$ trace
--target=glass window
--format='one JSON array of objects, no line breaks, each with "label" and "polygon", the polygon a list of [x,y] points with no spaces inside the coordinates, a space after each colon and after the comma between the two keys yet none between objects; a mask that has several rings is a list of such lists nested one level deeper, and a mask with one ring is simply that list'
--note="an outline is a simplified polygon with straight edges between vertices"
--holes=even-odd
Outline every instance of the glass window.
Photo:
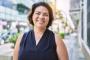
[{"label": "glass window", "polygon": [[87,0],[87,41],[89,48],[90,46],[90,0]]}]

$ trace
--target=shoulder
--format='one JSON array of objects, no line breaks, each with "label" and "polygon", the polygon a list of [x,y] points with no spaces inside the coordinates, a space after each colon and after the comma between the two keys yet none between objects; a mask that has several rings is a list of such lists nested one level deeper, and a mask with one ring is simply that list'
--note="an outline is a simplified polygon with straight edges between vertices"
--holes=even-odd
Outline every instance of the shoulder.
[{"label": "shoulder", "polygon": [[17,39],[15,46],[16,48],[20,46],[21,42],[23,42],[23,41],[27,36],[30,31],[31,33],[31,30],[26,32],[20,33],[20,34]]},{"label": "shoulder", "polygon": [[20,33],[20,34],[17,39],[16,44],[16,46],[20,44],[21,41],[24,34],[25,33]]},{"label": "shoulder", "polygon": [[62,40],[61,36],[59,34],[55,33],[54,33],[56,41],[57,40]]},{"label": "shoulder", "polygon": [[48,29],[46,30],[48,34],[52,34],[53,36],[54,32],[51,30]]},{"label": "shoulder", "polygon": [[15,48],[14,50],[17,51],[19,50],[19,46],[24,33],[20,33],[20,34],[17,39],[16,41]]},{"label": "shoulder", "polygon": [[55,33],[55,38],[56,46],[62,46],[63,47],[64,46],[64,42],[60,35]]},{"label": "shoulder", "polygon": [[20,33],[20,34],[17,39],[15,46],[13,55],[13,59],[17,59],[16,60],[18,59],[18,55],[20,43],[21,39],[22,39],[23,33]]},{"label": "shoulder", "polygon": [[56,48],[57,53],[60,60],[68,60],[68,54],[67,49],[64,43],[64,39],[63,41],[62,38],[59,36],[61,35],[55,34],[55,36]]}]

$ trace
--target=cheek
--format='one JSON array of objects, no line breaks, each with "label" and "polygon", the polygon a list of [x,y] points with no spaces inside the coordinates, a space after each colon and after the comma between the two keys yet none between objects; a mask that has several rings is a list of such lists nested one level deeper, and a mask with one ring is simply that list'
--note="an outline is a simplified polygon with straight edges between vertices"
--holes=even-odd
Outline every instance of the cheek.
[{"label": "cheek", "polygon": [[32,16],[32,20],[35,20],[35,16]]},{"label": "cheek", "polygon": [[49,22],[49,18],[46,18],[47,24]]},{"label": "cheek", "polygon": [[32,21],[35,22],[36,20],[36,16],[34,16],[36,15],[32,16]]}]

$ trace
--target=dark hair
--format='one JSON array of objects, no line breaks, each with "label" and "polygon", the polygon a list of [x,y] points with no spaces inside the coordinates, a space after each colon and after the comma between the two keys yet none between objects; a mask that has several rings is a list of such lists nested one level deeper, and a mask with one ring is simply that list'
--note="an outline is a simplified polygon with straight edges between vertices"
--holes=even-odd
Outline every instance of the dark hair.
[{"label": "dark hair", "polygon": [[46,7],[48,9],[49,15],[49,22],[47,26],[47,29],[50,25],[51,26],[53,19],[54,19],[53,14],[52,8],[47,4],[49,3],[43,2],[39,2],[32,5],[32,7],[31,12],[28,16],[29,23],[33,25],[34,25],[33,20],[32,22],[32,17],[34,12],[37,7],[42,6]]}]

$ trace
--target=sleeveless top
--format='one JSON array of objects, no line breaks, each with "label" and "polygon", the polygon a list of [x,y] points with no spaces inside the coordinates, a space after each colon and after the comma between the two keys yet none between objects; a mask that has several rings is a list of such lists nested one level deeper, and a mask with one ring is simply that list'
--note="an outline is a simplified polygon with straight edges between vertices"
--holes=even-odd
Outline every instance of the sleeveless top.
[{"label": "sleeveless top", "polygon": [[21,41],[20,46],[18,60],[58,60],[58,56],[57,55],[56,50],[55,37],[53,32],[47,29],[46,29],[43,35],[37,45],[36,44],[34,33],[34,32],[35,31],[31,30],[27,33],[24,34]]}]

